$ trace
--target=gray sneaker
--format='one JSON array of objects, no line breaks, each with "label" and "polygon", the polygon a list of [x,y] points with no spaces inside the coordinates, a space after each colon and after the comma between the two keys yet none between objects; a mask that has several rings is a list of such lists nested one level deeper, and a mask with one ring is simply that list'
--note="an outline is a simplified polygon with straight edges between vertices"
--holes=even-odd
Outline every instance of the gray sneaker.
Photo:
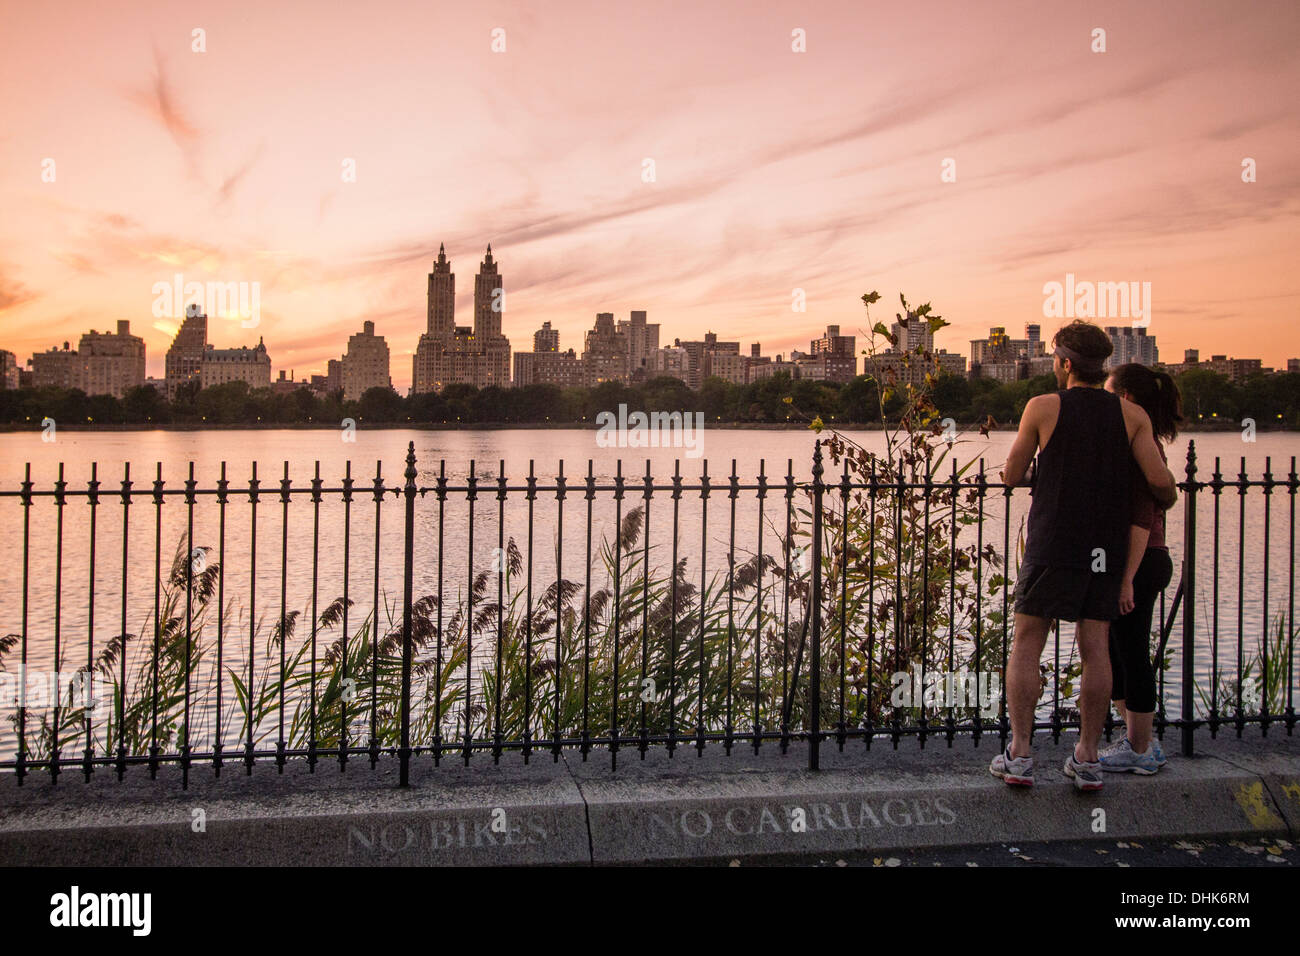
[{"label": "gray sneaker", "polygon": [[1159,763],[1155,754],[1153,745],[1149,745],[1145,753],[1139,754],[1132,747],[1127,738],[1123,738],[1119,744],[1100,755],[1100,765],[1104,772],[1131,772],[1141,775],[1154,775],[1159,769]]},{"label": "gray sneaker", "polygon": [[[1131,750],[1131,746],[1126,737],[1121,737],[1119,740],[1100,752],[1100,756],[1104,759],[1107,755],[1112,755]],[[1152,737],[1151,742],[1151,749],[1158,767],[1163,768],[1167,762],[1167,758],[1161,746],[1159,739]]]},{"label": "gray sneaker", "polygon": [[993,775],[1000,778],[1008,785],[1030,787],[1034,785],[1033,770],[1033,757],[1011,757],[1008,744],[1006,749],[992,759],[989,769]]},{"label": "gray sneaker", "polygon": [[1065,763],[1063,769],[1066,776],[1072,779],[1076,789],[1082,791],[1100,791],[1103,786],[1101,762],[1086,762],[1078,761],[1073,751]]},{"label": "gray sneaker", "polygon": [[1129,743],[1126,737],[1122,737],[1106,748],[1100,751],[1100,757],[1104,759],[1106,756],[1117,754],[1130,747]]}]

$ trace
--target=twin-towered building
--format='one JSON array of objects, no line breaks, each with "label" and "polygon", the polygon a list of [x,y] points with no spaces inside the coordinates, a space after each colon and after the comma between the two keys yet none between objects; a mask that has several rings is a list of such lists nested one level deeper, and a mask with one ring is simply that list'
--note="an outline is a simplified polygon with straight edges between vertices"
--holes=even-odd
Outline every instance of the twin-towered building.
[{"label": "twin-towered building", "polygon": [[[436,392],[456,383],[482,388],[550,384],[565,387],[591,387],[607,382],[637,383],[665,375],[698,390],[710,376],[741,385],[785,372],[789,377],[834,383],[850,382],[858,373],[856,339],[833,325],[811,343],[809,352],[793,351],[787,356],[763,356],[757,343],[743,355],[739,341],[721,341],[714,333],[660,347],[660,324],[648,322],[645,310],[633,310],[625,321],[603,311],[584,337],[582,351],[560,350],[559,331],[546,321],[533,337],[533,351],[514,353],[502,329],[505,304],[504,280],[489,244],[474,281],[473,326],[456,325],[455,276],[442,244],[428,276],[426,326],[412,359],[412,393]],[[30,376],[20,370],[12,354],[0,352],[0,387],[15,388],[19,382],[124,397],[128,389],[145,383],[145,343],[121,320],[115,333],[89,331],[74,351],[68,345],[32,356]],[[263,341],[252,347],[216,348],[208,342],[208,318],[200,305],[191,303],[166,355],[164,380],[167,399],[175,399],[181,385],[195,381],[202,389],[239,380],[254,388],[271,387],[271,360]],[[328,374],[303,384],[284,379],[275,386],[283,391],[304,384],[321,393],[342,391],[345,400],[356,401],[372,388],[391,388],[389,347],[370,320],[349,339],[345,354],[328,362]],[[1030,323],[1023,339],[1011,339],[1004,326],[991,329],[988,338],[971,340],[970,376],[1012,381],[1050,372],[1052,361],[1037,323]],[[929,366],[910,358],[918,350],[932,356],[944,374],[965,375],[965,357],[934,349],[934,335],[925,319],[911,315],[892,326],[892,346],[863,360],[862,372],[900,382],[919,380]],[[1159,364],[1155,341],[1142,327],[1107,327],[1116,349],[1109,364]],[[1230,360],[1220,355],[1198,366],[1194,356],[1171,371],[1203,366],[1239,379],[1262,369],[1258,360]]]},{"label": "twin-towered building", "polygon": [[715,333],[707,332],[702,340],[675,340],[672,346],[660,348],[660,325],[648,322],[645,310],[632,310],[627,320],[616,320],[613,313],[598,312],[594,326],[585,333],[581,355],[571,348],[561,352],[558,331],[547,321],[533,336],[533,351],[513,354],[513,377],[510,342],[501,330],[505,298],[504,281],[489,244],[474,283],[474,326],[458,326],[455,321],[455,277],[442,244],[428,278],[426,331],[421,335],[412,364],[412,393],[436,392],[456,383],[478,387],[547,384],[565,387],[596,386],[606,382],[638,383],[660,376],[674,376],[696,390],[711,376],[741,385],[780,372],[825,382],[847,382],[857,374],[854,336],[841,335],[838,326],[829,326],[825,335],[811,343],[811,354],[794,352],[789,360],[760,356],[758,346],[742,356],[739,342],[720,341]]},{"label": "twin-towered building", "polygon": [[457,326],[455,322],[455,277],[442,244],[428,281],[427,330],[421,335],[413,360],[412,393],[437,392],[451,384],[468,384],[481,388],[489,386],[508,387],[510,383],[510,342],[502,332],[502,318],[505,306],[504,278],[500,274],[489,244],[475,280],[473,327]]}]

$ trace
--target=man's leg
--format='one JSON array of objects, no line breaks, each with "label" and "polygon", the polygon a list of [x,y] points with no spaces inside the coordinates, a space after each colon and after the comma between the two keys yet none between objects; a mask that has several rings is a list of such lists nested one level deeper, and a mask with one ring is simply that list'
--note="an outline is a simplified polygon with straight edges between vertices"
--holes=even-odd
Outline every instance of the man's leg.
[{"label": "man's leg", "polygon": [[1080,652],[1082,671],[1078,701],[1081,727],[1079,744],[1076,749],[1076,759],[1085,762],[1098,761],[1098,746],[1109,707],[1112,684],[1111,664],[1108,646],[1110,622],[1081,618],[1076,627],[1076,639]]},{"label": "man's leg", "polygon": [[[1010,752],[1013,757],[1026,757],[1031,755],[1031,741],[1035,708],[1041,693],[1040,660],[1047,636],[1050,622],[1044,618],[1022,613],[1016,613],[1013,645],[1007,662],[1007,701],[1012,734]],[[1109,682],[1104,693],[1109,694]]]}]

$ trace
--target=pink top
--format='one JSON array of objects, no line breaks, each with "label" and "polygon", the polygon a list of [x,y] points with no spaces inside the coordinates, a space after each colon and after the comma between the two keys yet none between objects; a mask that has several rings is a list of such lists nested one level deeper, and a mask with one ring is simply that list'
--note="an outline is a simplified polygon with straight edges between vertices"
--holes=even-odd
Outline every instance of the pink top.
[{"label": "pink top", "polygon": [[[1165,512],[1153,496],[1147,483],[1140,470],[1134,467],[1134,482],[1131,497],[1131,525],[1149,530],[1149,537],[1147,547],[1165,549]],[[1163,461],[1168,462],[1163,445],[1157,440],[1157,447]]]}]

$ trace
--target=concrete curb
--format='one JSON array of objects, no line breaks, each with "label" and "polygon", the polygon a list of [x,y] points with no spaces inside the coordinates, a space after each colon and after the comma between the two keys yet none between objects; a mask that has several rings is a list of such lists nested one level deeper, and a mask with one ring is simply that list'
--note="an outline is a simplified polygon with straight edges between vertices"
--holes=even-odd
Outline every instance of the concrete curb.
[{"label": "concrete curb", "polygon": [[249,777],[236,765],[215,779],[209,769],[192,770],[190,790],[180,790],[178,770],[166,769],[154,780],[134,769],[120,785],[110,772],[98,772],[89,784],[69,774],[54,788],[41,776],[20,786],[0,776],[0,865],[457,865],[618,864],[768,860],[871,854],[893,849],[1039,841],[1285,836],[1300,834],[1300,749],[1292,737],[1263,740],[1205,740],[1192,760],[1176,757],[1154,778],[1108,775],[1102,794],[1078,794],[1059,771],[1073,738],[1037,746],[1035,788],[1010,791],[985,769],[998,742],[935,744],[845,748],[823,747],[822,772],[808,773],[803,747],[725,754],[717,747],[700,756],[693,750],[620,753],[617,772],[611,773],[609,755],[537,757],[526,767],[518,754],[472,764],[414,765],[410,790],[396,789],[392,760],[373,771],[361,761],[342,775],[332,763],[310,775],[303,764],[291,764],[282,775],[260,764]]}]

